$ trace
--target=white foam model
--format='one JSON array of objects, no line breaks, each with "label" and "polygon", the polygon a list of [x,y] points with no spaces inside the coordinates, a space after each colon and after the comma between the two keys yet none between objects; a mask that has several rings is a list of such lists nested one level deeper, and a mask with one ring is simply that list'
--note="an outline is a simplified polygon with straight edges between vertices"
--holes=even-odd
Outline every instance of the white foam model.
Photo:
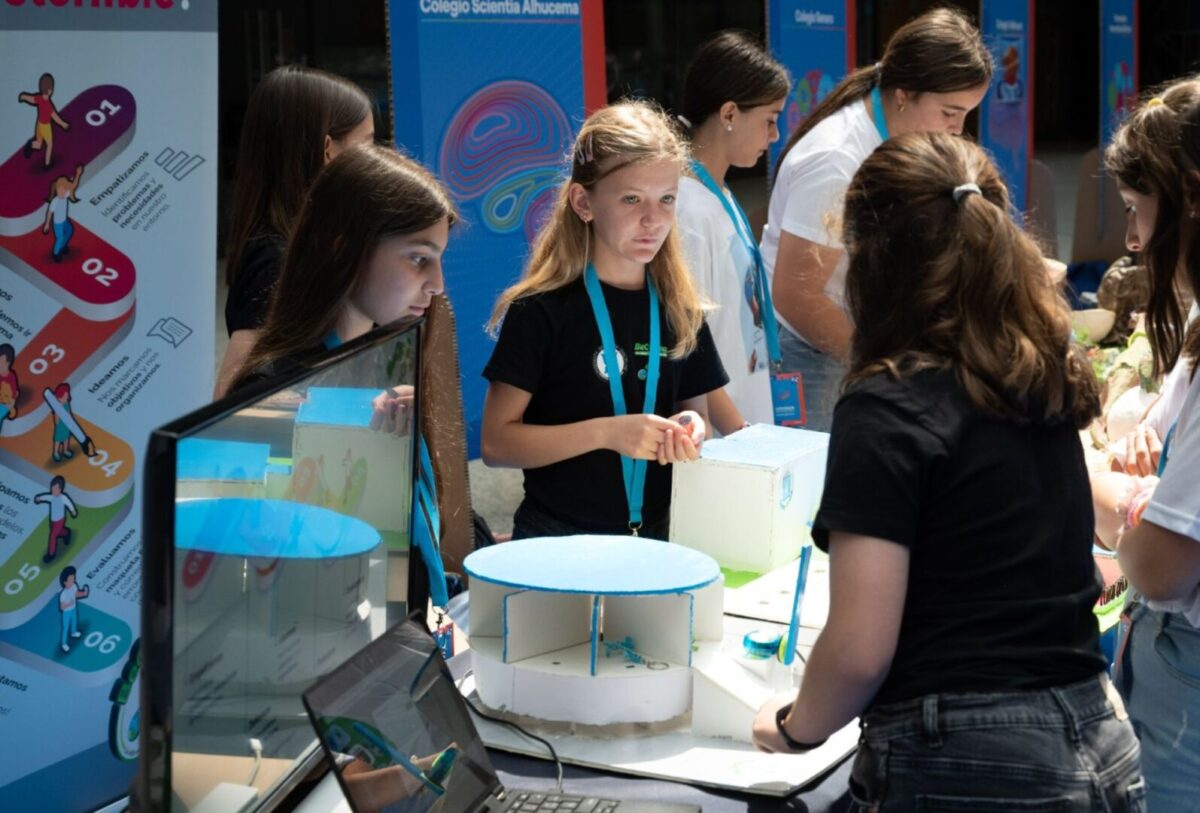
[{"label": "white foam model", "polygon": [[[470,642],[476,690],[483,704],[494,710],[550,722],[603,726],[640,723],[690,722],[694,732],[747,742],[754,713],[772,692],[762,677],[746,670],[725,651],[723,612],[724,580],[711,557],[679,545],[622,537],[571,537],[510,542],[470,555],[464,564],[470,576]],[[674,558],[683,564],[673,569],[667,562]]]},{"label": "white foam model", "polygon": [[701,460],[687,466],[676,466],[673,471],[670,522],[670,541],[705,552],[728,570],[766,573],[799,557],[802,545],[811,543],[809,524],[814,515],[823,486],[829,435],[819,432],[757,424],[729,436],[704,443]]}]

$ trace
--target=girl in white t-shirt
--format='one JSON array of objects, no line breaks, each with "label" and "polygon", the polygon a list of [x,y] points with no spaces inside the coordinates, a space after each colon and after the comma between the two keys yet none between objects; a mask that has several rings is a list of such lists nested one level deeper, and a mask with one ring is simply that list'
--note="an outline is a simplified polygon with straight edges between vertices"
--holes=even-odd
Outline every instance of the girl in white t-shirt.
[{"label": "girl in white t-shirt", "polygon": [[675,214],[691,272],[703,294],[717,307],[706,318],[731,383],[708,396],[709,421],[724,436],[748,423],[774,423],[768,367],[771,360],[767,333],[773,315],[758,248],[746,216],[724,181],[729,166],[753,167],[779,137],[777,122],[791,83],[787,72],[754,38],[743,32],[725,31],[704,43],[687,69],[681,121],[690,132],[693,159],[691,176],[681,176]]},{"label": "girl in white t-shirt", "polygon": [[966,115],[980,103],[992,78],[993,61],[977,29],[962,12],[941,7],[909,21],[890,38],[880,62],[851,72],[812,112],[788,140],[778,165],[762,240],[762,253],[771,281],[785,369],[802,373],[808,416],[808,428],[829,431],[838,383],[843,375],[852,329],[844,305],[845,252],[834,220],[841,209],[842,197],[859,166],[887,137],[913,131],[961,133]]},{"label": "girl in white t-shirt", "polygon": [[1195,366],[1200,354],[1200,329],[1187,323],[1183,297],[1200,293],[1200,232],[1197,228],[1200,202],[1200,80],[1179,81],[1149,101],[1124,123],[1105,154],[1106,167],[1116,179],[1127,213],[1127,246],[1138,253],[1150,272],[1151,287],[1146,323],[1153,350],[1156,375],[1187,364],[1187,389],[1177,415],[1163,437],[1158,481],[1150,477],[1119,506],[1125,517],[1116,538],[1118,560],[1136,594],[1126,609],[1130,624],[1119,649],[1116,676],[1141,741],[1148,810],[1193,810],[1200,764],[1200,570],[1200,385]]}]

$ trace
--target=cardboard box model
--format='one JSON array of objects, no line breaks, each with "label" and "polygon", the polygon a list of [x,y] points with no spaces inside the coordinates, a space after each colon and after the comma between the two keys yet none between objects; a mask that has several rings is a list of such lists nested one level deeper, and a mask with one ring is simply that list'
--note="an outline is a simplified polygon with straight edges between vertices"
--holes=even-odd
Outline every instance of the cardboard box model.
[{"label": "cardboard box model", "polygon": [[726,570],[765,573],[799,557],[802,547],[811,543],[811,521],[818,507],[824,481],[829,434],[757,423],[732,435],[704,443],[701,459],[691,464],[674,466],[670,518],[670,540],[709,554]]}]

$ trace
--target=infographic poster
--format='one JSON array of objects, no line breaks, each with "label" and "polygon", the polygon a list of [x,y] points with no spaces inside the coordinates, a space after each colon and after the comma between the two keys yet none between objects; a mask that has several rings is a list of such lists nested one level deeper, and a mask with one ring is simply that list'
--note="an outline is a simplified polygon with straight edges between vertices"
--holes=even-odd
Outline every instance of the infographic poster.
[{"label": "infographic poster", "polygon": [[983,0],[981,17],[981,31],[996,66],[991,85],[980,107],[980,142],[992,156],[1006,182],[1013,205],[1022,212],[1029,209],[1030,170],[1033,157],[1033,53],[1032,22],[1034,18],[1033,0]]},{"label": "infographic poster", "polygon": [[855,65],[855,2],[851,0],[770,0],[767,4],[768,45],[775,58],[786,66],[792,77],[792,92],[780,120],[780,140],[769,150],[771,172],[788,137],[811,113]]},{"label": "infographic poster", "polygon": [[0,763],[0,810],[90,810],[127,795],[139,745],[138,697],[141,560],[139,461],[150,429],[202,404],[211,395],[215,304],[217,17],[216,0],[149,0],[85,3],[8,0],[0,6],[0,393],[0,725],[7,747]]},{"label": "infographic poster", "polygon": [[1138,0],[1101,0],[1100,65],[1101,84],[1100,125],[1100,150],[1109,144],[1116,130],[1133,108],[1138,92],[1137,28],[1138,14]]},{"label": "infographic poster", "polygon": [[586,111],[605,104],[602,0],[567,2],[532,0],[391,0],[388,9],[396,144],[430,168],[449,189],[463,216],[463,226],[455,226],[443,264],[447,291],[456,312],[469,456],[479,455],[479,433],[486,382],[480,375],[494,345],[483,329],[500,292],[519,277],[530,247],[564,178],[567,156]]}]

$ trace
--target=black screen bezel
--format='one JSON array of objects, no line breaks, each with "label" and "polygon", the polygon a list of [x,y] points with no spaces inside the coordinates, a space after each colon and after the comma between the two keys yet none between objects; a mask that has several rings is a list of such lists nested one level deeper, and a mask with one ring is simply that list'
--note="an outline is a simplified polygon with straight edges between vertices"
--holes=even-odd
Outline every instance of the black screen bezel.
[{"label": "black screen bezel", "polygon": [[[310,363],[257,382],[151,431],[143,461],[142,524],[142,581],[140,702],[141,729],[138,770],[131,805],[133,810],[168,811],[171,805],[171,735],[173,724],[173,644],[175,543],[174,518],[178,442],[274,394],[359,354],[415,330],[417,343],[414,376],[414,415],[421,416],[421,376],[424,317],[406,318],[374,330],[312,359]],[[324,755],[319,745],[300,756],[289,777],[256,803],[255,810],[267,810],[284,797]],[[428,601],[428,580],[416,545],[410,547],[407,606],[418,610],[422,618]],[[417,452],[414,444],[409,482],[416,484]],[[410,515],[410,540],[412,535],[415,510]]]}]

